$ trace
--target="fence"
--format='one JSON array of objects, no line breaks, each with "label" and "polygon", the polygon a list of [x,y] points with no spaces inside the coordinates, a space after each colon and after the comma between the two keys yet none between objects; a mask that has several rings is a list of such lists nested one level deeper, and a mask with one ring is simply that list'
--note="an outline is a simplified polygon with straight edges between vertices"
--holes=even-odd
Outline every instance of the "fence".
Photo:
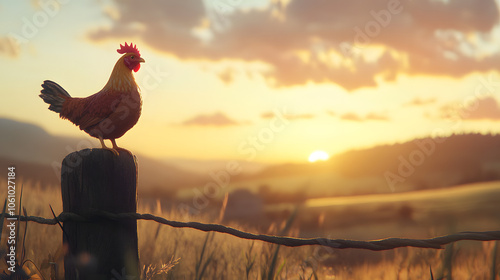
[{"label": "fence", "polygon": [[[318,245],[338,249],[356,248],[377,251],[406,247],[441,249],[443,245],[463,240],[491,241],[500,239],[500,231],[474,232],[464,232],[427,239],[390,238],[371,241],[361,241],[341,239],[315,238],[307,239],[249,233],[218,224],[173,221],[149,214],[136,214],[136,197],[137,165],[134,156],[124,151],[117,157],[108,151],[100,149],[86,150],[69,154],[63,161],[61,186],[63,201],[63,212],[51,219],[41,217],[17,215],[13,216],[20,221],[27,221],[50,225],[63,224],[63,242],[69,245],[69,253],[64,259],[65,279],[112,279],[111,271],[121,271],[126,268],[125,275],[140,277],[139,267],[137,229],[137,220],[148,220],[178,228],[190,228],[208,232],[216,232],[228,234],[239,238],[262,241],[292,247]],[[82,267],[75,258],[82,253],[88,253],[98,260],[93,266]]]}]

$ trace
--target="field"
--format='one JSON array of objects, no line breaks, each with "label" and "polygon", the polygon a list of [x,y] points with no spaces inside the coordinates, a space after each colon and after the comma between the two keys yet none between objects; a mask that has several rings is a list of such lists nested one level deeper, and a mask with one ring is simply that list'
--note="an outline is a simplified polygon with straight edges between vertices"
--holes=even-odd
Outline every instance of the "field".
[{"label": "field", "polygon": [[[378,252],[350,249],[337,251],[319,246],[294,248],[280,247],[257,241],[253,242],[218,233],[209,234],[191,229],[176,229],[149,221],[138,221],[139,246],[141,265],[148,271],[147,279],[431,279],[431,269],[435,278],[452,275],[453,279],[500,279],[496,269],[496,278],[491,277],[492,269],[499,267],[495,263],[497,247],[494,242],[479,242],[469,241],[459,242],[442,250],[407,248]],[[321,236],[333,238],[360,239],[373,239],[391,237],[425,238],[465,230],[497,230],[500,225],[499,182],[494,182],[440,190],[391,195],[349,197],[325,200],[309,200],[302,207],[287,236]],[[62,233],[60,227],[28,223],[25,246],[26,258],[32,260],[47,280],[56,275],[62,280]],[[28,182],[23,183],[21,179],[17,182],[24,185],[23,204],[29,215],[51,218],[49,203],[57,214],[63,210],[58,187],[42,189],[39,185]],[[209,213],[193,216],[182,214],[173,207],[166,212],[159,199],[156,203],[145,203],[139,200],[138,213],[150,213],[173,220],[209,222],[219,222],[217,214]],[[276,234],[283,228],[286,219],[274,223],[262,233]],[[259,231],[243,222],[233,222],[228,225],[251,233]],[[33,264],[27,263],[30,270],[36,271]],[[2,237],[2,247],[5,246],[5,233]]]}]

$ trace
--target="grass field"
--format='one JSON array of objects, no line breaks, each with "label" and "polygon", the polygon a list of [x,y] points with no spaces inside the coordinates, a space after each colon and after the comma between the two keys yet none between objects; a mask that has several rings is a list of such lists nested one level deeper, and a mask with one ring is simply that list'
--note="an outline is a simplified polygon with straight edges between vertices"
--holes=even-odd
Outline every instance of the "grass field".
[{"label": "grass field", "polygon": [[[458,242],[444,250],[405,248],[379,252],[352,249],[334,250],[317,246],[294,248],[281,247],[261,242],[244,240],[218,233],[206,233],[190,229],[176,229],[150,221],[138,221],[139,247],[141,264],[148,272],[147,279],[431,279],[431,269],[435,278],[453,276],[445,279],[499,279],[495,242]],[[424,238],[462,230],[490,230],[499,228],[499,188],[497,183],[457,189],[450,191],[442,190],[403,194],[398,197],[384,196],[374,196],[345,198],[341,201],[309,201],[287,234],[292,236],[319,235],[332,238],[371,239],[386,237],[412,237]],[[60,227],[29,223],[25,243],[26,255],[41,271],[45,278],[62,279],[62,233]],[[18,179],[18,185],[24,184],[23,203],[29,215],[51,218],[49,203],[57,214],[62,211],[61,195],[57,187],[43,189],[35,184]],[[165,212],[159,204],[146,204],[139,201],[138,213],[150,213],[174,220],[209,222],[218,222],[217,215],[209,214],[187,217],[174,209]],[[323,226],[309,232],[304,221],[316,219],[323,212]],[[264,233],[275,234],[282,229],[286,220],[270,226]],[[228,225],[246,231],[256,232],[257,230],[241,223],[233,223]],[[401,209],[403,204],[412,209],[391,214],[394,210]],[[36,270],[33,264],[26,264],[32,271]],[[2,237],[2,249],[5,245],[5,233]],[[452,217],[455,212],[455,217],[447,224],[446,219]],[[49,262],[58,263],[56,267]]]}]

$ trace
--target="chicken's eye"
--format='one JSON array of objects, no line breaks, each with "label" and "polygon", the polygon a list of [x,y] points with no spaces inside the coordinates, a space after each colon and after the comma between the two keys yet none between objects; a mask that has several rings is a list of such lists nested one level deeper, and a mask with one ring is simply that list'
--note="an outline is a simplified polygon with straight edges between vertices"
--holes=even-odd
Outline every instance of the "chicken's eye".
[{"label": "chicken's eye", "polygon": [[129,57],[132,59],[135,59],[135,56],[133,55]]}]

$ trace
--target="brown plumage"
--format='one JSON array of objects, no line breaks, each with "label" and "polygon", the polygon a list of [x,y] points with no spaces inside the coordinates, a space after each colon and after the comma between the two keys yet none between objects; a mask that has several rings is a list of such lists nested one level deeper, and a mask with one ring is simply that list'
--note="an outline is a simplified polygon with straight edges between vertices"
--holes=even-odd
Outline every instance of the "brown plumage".
[{"label": "brown plumage", "polygon": [[[73,123],[93,137],[99,138],[102,148],[112,150],[116,155],[118,147],[115,140],[123,135],[136,124],[140,116],[142,102],[138,87],[132,74],[132,70],[136,72],[140,69],[140,65],[144,60],[135,46],[125,44],[117,51],[123,55],[116,63],[108,81],[102,90],[92,95],[85,98],[72,98],[61,86],[54,82],[47,80],[42,84],[42,88],[40,96],[46,103],[50,104],[49,109],[60,114],[60,118],[67,119]],[[110,139],[114,148],[107,148],[104,143],[103,139]]]}]

